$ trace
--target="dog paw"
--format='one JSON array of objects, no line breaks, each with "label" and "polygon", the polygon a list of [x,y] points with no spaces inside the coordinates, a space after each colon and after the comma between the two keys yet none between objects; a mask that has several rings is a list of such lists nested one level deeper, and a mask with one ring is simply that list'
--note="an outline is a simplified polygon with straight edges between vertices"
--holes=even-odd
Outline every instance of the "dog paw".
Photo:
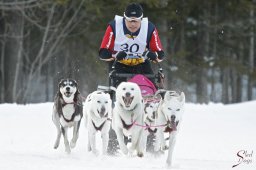
[{"label": "dog paw", "polygon": [[133,154],[135,150],[133,149],[135,148],[132,147],[128,148],[128,152],[131,156]]},{"label": "dog paw", "polygon": [[76,146],[76,142],[71,141],[70,143],[70,147],[73,148]]},{"label": "dog paw", "polygon": [[162,150],[164,150],[164,151],[169,149],[170,148],[166,145],[164,145],[163,147],[162,145]]},{"label": "dog paw", "polygon": [[57,149],[59,146],[60,141],[58,140],[57,139],[54,145],[54,149]]},{"label": "dog paw", "polygon": [[160,147],[154,147],[154,152],[158,152],[160,149]]},{"label": "dog paw", "polygon": [[107,148],[106,148],[102,150],[102,154],[105,155],[109,154],[108,153]]},{"label": "dog paw", "polygon": [[128,153],[128,148],[126,147],[125,147],[121,148],[121,149],[123,153],[123,154],[127,155]]},{"label": "dog paw", "polygon": [[99,151],[98,150],[94,150],[92,151],[95,156],[99,156]]},{"label": "dog paw", "polygon": [[54,147],[54,149],[57,149],[59,145],[60,144],[55,144]]},{"label": "dog paw", "polygon": [[137,155],[139,157],[143,157],[144,156],[143,152],[138,152]]},{"label": "dog paw", "polygon": [[91,146],[88,146],[87,150],[88,148],[88,152],[92,151],[92,150]]},{"label": "dog paw", "polygon": [[134,150],[133,150],[129,148],[128,151],[128,155],[127,153],[128,157],[134,157]]},{"label": "dog paw", "polygon": [[171,162],[167,161],[166,164],[166,168],[169,169],[171,168]]},{"label": "dog paw", "polygon": [[161,150],[153,152],[154,157],[158,158],[156,157],[162,157],[160,156],[164,155],[164,151]]},{"label": "dog paw", "polygon": [[71,153],[71,149],[69,147],[65,149],[66,153],[69,154]]}]

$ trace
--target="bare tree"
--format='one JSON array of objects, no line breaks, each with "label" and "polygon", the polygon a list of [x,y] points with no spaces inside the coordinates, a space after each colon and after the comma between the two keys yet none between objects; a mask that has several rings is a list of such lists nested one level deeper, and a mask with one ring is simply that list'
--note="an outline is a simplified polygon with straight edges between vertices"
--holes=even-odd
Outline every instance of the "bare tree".
[{"label": "bare tree", "polygon": [[[250,10],[250,35],[249,52],[249,62],[248,60],[249,65],[249,69],[248,84],[247,90],[248,90],[247,92],[248,96],[248,100],[252,100],[253,92],[253,83],[252,76],[254,69],[254,46],[255,42],[254,25],[255,25],[254,20],[254,9],[253,6]],[[253,0],[253,4],[254,2],[256,5],[256,1],[254,0]]]},{"label": "bare tree", "polygon": [[[41,70],[46,63],[56,54],[65,40],[85,16],[80,14],[86,0],[76,1],[66,1],[67,4],[61,5],[56,1],[40,0],[25,0],[23,1],[16,1],[0,2],[0,9],[5,16],[3,21],[1,40],[1,82],[9,86],[1,86],[1,101],[8,102],[26,102],[28,96],[32,95],[33,91],[31,91],[33,85],[32,81],[36,78],[36,81],[41,81]],[[34,38],[32,32],[37,31],[39,34]],[[21,73],[25,71],[26,74]]]},{"label": "bare tree", "polygon": [[209,56],[210,36],[210,32],[208,25],[210,25],[209,21],[210,11],[207,9],[210,9],[209,4],[210,3],[206,3],[207,7],[208,8],[204,9],[204,21],[201,21],[201,23],[198,30],[200,34],[199,42],[203,42],[201,43],[199,43],[198,56],[199,61],[201,64],[197,69],[196,84],[197,102],[202,103],[207,103],[209,102],[209,98],[207,86],[208,81],[207,80],[207,69],[208,65],[207,62],[210,56]]}]

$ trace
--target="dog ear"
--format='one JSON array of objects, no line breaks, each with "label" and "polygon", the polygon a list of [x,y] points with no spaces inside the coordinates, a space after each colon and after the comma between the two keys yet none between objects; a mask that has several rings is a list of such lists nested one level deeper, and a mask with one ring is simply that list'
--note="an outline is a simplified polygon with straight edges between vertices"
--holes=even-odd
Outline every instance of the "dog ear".
[{"label": "dog ear", "polygon": [[77,87],[76,94],[81,94],[78,88]]},{"label": "dog ear", "polygon": [[108,97],[108,100],[111,100],[111,97],[109,93],[105,92],[105,93]]},{"label": "dog ear", "polygon": [[61,84],[65,79],[61,79],[58,84],[59,89]]},{"label": "dog ear", "polygon": [[59,87],[56,95],[57,98],[57,96],[61,98],[62,98],[62,92],[61,94],[60,89]]},{"label": "dog ear", "polygon": [[78,87],[78,82],[76,80],[72,79],[72,80],[75,84],[76,87]]},{"label": "dog ear", "polygon": [[179,97],[179,101],[182,102],[183,105],[185,102],[185,96],[184,92],[181,92],[180,96]]},{"label": "dog ear", "polygon": [[[169,100],[173,97],[180,97],[179,93],[175,91],[167,91],[167,93],[166,93],[164,98],[165,100]],[[183,93],[183,95],[184,95],[184,94]]]},{"label": "dog ear", "polygon": [[166,101],[170,100],[173,95],[173,91],[167,91],[164,96],[164,100],[168,100]]},{"label": "dog ear", "polygon": [[149,107],[150,103],[146,102],[148,103],[145,103],[145,108]]},{"label": "dog ear", "polygon": [[156,94],[155,92],[155,96],[156,96],[160,95],[163,100],[166,92],[166,90],[160,89],[161,90],[157,90]]}]

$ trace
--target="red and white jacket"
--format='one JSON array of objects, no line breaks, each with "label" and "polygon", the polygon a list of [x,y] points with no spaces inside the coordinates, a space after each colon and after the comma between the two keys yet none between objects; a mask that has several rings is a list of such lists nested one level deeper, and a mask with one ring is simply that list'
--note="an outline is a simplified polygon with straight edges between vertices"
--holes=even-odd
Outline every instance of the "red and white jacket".
[{"label": "red and white jacket", "polygon": [[[110,22],[107,28],[101,44],[99,52],[101,60],[102,59],[108,59],[112,57],[112,55],[116,53],[117,51],[114,50],[115,45],[116,33],[116,20],[114,20]],[[158,54],[158,57],[161,61],[164,57],[164,54],[161,42],[159,37],[158,32],[155,26],[149,21],[148,22],[147,30],[146,47],[147,49]],[[136,32],[131,34],[127,28],[123,18],[123,31],[126,36],[129,35],[131,38],[134,37],[138,36],[141,29],[140,29]],[[106,50],[108,51],[106,54]]]}]

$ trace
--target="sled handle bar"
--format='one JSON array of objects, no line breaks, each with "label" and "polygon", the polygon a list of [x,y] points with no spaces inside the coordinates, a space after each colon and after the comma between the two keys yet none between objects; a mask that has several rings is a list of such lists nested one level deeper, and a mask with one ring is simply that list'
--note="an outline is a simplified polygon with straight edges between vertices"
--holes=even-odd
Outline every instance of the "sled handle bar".
[{"label": "sled handle bar", "polygon": [[[144,61],[148,59],[146,56],[138,55],[130,55],[128,54],[125,59],[137,59],[142,58]],[[113,64],[112,65],[112,69],[115,69],[115,66],[117,62],[118,62],[116,58],[115,57]]]},{"label": "sled handle bar", "polygon": [[[129,78],[134,76],[138,74],[121,73],[115,73],[110,75],[113,79],[113,77],[124,78]],[[143,74],[145,77],[150,78],[155,78],[158,76],[154,74]]]}]

